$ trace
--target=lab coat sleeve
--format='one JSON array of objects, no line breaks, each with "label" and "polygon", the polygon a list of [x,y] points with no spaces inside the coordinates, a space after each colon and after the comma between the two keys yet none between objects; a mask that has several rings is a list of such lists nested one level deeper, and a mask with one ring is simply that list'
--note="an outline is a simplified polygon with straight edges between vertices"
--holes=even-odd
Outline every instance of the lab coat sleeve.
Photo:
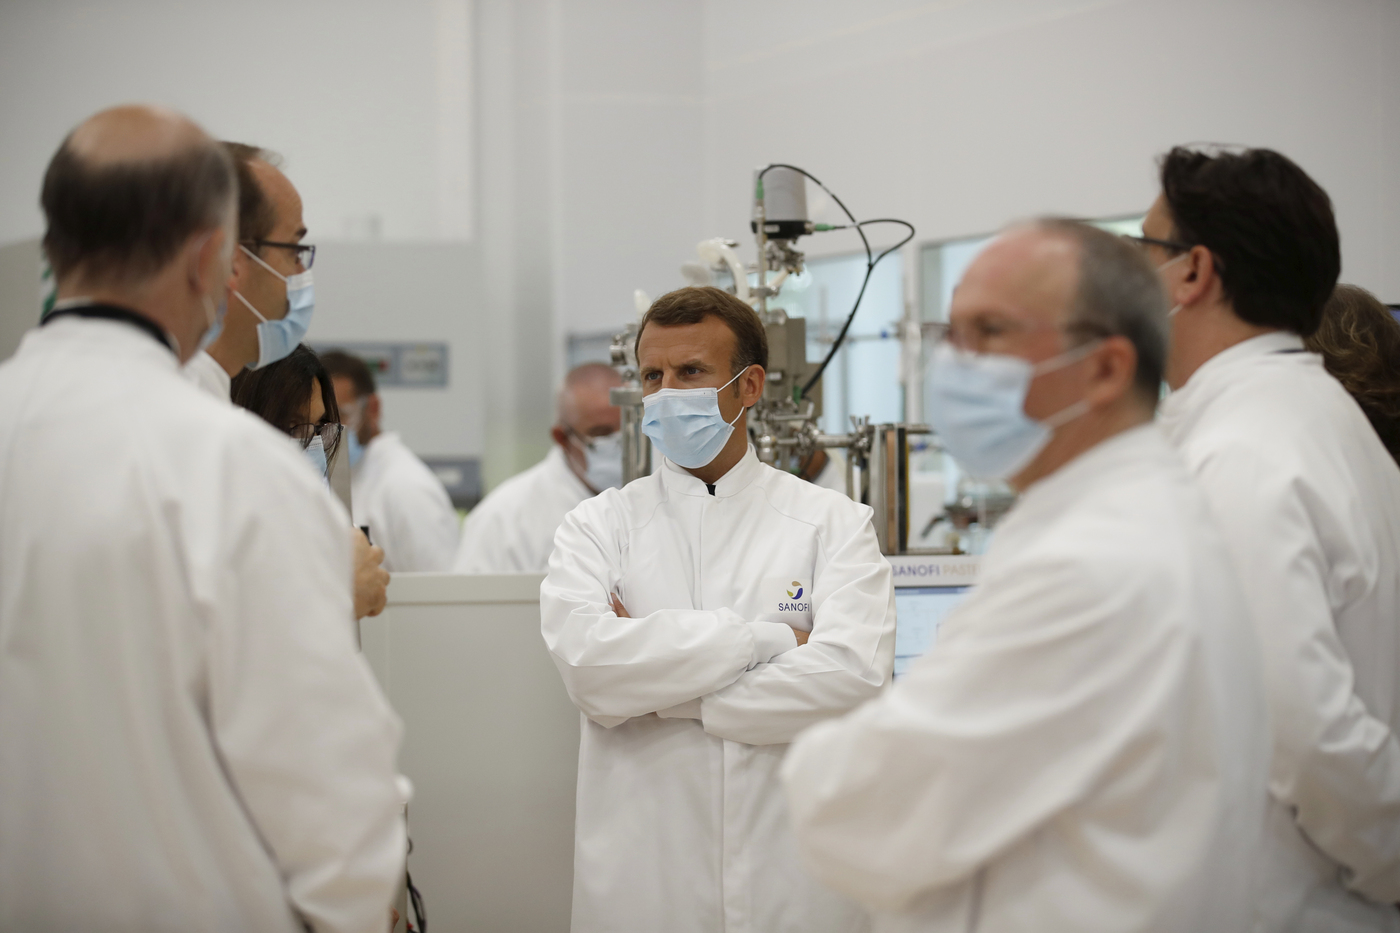
[{"label": "lab coat sleeve", "polygon": [[390,539],[385,549],[394,571],[445,572],[451,569],[455,557],[459,535],[457,516],[446,493],[433,477],[426,476],[417,481],[406,483],[392,490],[389,503]]},{"label": "lab coat sleeve", "polygon": [[780,623],[747,622],[731,610],[660,610],[638,618],[618,617],[609,604],[621,581],[620,544],[608,524],[607,505],[594,499],[570,513],[558,529],[548,575],[541,587],[542,634],[573,702],[587,717],[609,728],[630,718],[671,708],[730,684],[747,669],[796,644],[790,628]]},{"label": "lab coat sleeve", "polygon": [[[286,476],[286,472],[305,468],[289,455],[281,460],[282,472],[245,465],[262,482],[234,491],[246,505],[229,537],[236,541],[220,573],[219,597],[211,612],[208,715],[219,753],[251,819],[282,873],[289,902],[316,933],[381,933],[405,863],[406,837],[395,767],[401,727],[354,643],[347,516],[312,477]],[[237,500],[227,514],[240,515]]]},{"label": "lab coat sleeve", "polygon": [[795,739],[781,770],[795,830],[805,860],[820,880],[876,910],[903,911],[939,889],[970,880],[976,872],[1084,798],[1119,757],[1148,762],[1184,727],[1161,717],[1160,706],[1182,677],[1187,637],[1167,625],[1136,629],[1129,621],[1152,610],[1152,600],[1073,573],[1073,558],[1043,559],[1015,581],[986,582],[944,622],[937,645],[885,694],[843,718],[818,724]]},{"label": "lab coat sleeve", "polygon": [[735,682],[701,699],[701,717],[706,731],[722,738],[754,745],[788,743],[807,726],[846,712],[874,696],[891,677],[894,655],[895,608],[891,566],[881,553],[870,521],[862,520],[853,528],[845,528],[816,574],[813,589],[813,626],[808,642],[742,674]]},{"label": "lab coat sleeve", "polygon": [[1203,461],[1198,477],[1232,553],[1252,609],[1265,661],[1265,680],[1274,721],[1275,751],[1270,785],[1275,795],[1295,809],[1295,819],[1311,841],[1345,868],[1347,886],[1381,903],[1400,902],[1400,743],[1386,723],[1372,716],[1355,692],[1353,666],[1335,628],[1328,593],[1327,560],[1305,506],[1309,494],[1304,480],[1281,475],[1274,467],[1238,450]]}]

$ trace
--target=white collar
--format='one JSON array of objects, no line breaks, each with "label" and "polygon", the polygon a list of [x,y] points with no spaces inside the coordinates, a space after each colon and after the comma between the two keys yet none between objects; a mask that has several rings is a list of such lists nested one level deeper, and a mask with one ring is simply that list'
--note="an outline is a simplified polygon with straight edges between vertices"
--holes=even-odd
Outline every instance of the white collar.
[{"label": "white collar", "polygon": [[[734,496],[749,486],[759,477],[764,466],[757,458],[754,448],[750,443],[741,459],[714,484],[714,498],[725,498]],[[710,496],[708,485],[685,469],[667,459],[663,459],[662,479],[666,488],[681,494],[696,496]]]}]

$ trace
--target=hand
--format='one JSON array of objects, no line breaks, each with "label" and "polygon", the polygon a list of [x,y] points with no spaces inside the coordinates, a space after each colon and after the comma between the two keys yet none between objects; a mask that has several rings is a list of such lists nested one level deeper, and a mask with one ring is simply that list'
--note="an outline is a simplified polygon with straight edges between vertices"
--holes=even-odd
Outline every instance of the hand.
[{"label": "hand", "polygon": [[399,916],[396,910],[392,906],[390,909],[391,918],[390,927],[390,933],[393,933],[397,928],[399,920]]},{"label": "hand", "polygon": [[631,618],[620,599],[617,595],[613,594],[610,597],[611,606],[616,615],[620,618]]},{"label": "hand", "polygon": [[385,552],[381,548],[371,545],[366,536],[358,529],[351,529],[352,545],[353,588],[354,610],[356,619],[377,615],[383,611],[387,596],[386,592],[390,577],[389,573],[381,567]]},{"label": "hand", "polygon": [[792,626],[798,646],[801,646],[807,644],[810,632],[805,631]]}]

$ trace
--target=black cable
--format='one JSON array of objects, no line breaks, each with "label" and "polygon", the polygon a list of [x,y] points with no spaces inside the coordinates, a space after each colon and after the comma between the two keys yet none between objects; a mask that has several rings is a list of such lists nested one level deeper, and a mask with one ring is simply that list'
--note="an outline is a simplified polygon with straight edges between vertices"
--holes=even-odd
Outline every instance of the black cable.
[{"label": "black cable", "polygon": [[841,209],[856,228],[862,240],[867,258],[867,262],[871,262],[872,252],[868,240],[852,213],[839,198],[818,179],[810,173],[805,170],[793,165],[782,163],[771,163],[759,172],[757,181],[761,183],[766,172],[774,168],[785,168],[797,172],[810,180],[826,192]]},{"label": "black cable", "polygon": [[[799,398],[804,400],[811,390],[819,381],[842,344],[858,310],[869,281],[878,262],[913,239],[916,229],[906,221],[884,218],[861,222],[856,221],[855,216],[836,195],[813,175],[800,167],[783,163],[772,163],[759,171],[758,182],[760,186],[765,173],[773,168],[784,168],[797,172],[819,186],[841,209],[852,223],[848,225],[834,226],[825,229],[855,229],[862,241],[867,259],[867,269],[853,307],[831,347],[815,373],[802,389]],[[876,256],[872,252],[868,239],[863,230],[863,225],[871,223],[897,223],[907,227],[910,232],[903,240]]]},{"label": "black cable", "polygon": [[857,313],[865,291],[876,266],[880,261],[912,240],[915,235],[915,228],[906,221],[891,219],[879,219],[857,223],[855,226],[858,231],[862,225],[868,223],[897,223],[908,227],[909,233],[905,238],[868,261],[866,272],[852,310],[846,319],[832,346],[814,374],[803,387],[800,397],[804,400],[810,391],[821,379],[825,370],[838,352]]},{"label": "black cable", "polygon": [[[821,379],[825,370],[841,347],[857,313],[875,267],[882,259],[911,241],[915,235],[915,227],[907,221],[890,218],[882,218],[856,222],[855,216],[837,196],[813,175],[800,167],[783,163],[773,163],[760,170],[757,181],[761,185],[764,174],[774,168],[784,168],[797,172],[819,186],[841,209],[852,223],[848,225],[830,226],[824,229],[855,229],[862,241],[867,259],[867,269],[852,309],[828,352],[814,374],[802,388],[799,398],[804,400],[811,390]],[[906,237],[877,256],[873,253],[862,226],[877,223],[895,223],[907,227],[909,232]],[[764,257],[759,257],[761,263]]]}]

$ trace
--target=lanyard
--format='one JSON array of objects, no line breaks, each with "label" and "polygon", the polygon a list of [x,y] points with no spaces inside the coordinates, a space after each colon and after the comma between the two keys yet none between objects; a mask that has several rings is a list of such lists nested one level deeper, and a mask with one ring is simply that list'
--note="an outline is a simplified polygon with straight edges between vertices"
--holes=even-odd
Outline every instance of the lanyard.
[{"label": "lanyard", "polygon": [[41,322],[41,326],[45,326],[57,318],[65,316],[73,316],[90,319],[99,319],[119,321],[135,327],[147,333],[164,347],[174,352],[171,342],[162,328],[146,316],[122,307],[97,303],[54,309]]}]

